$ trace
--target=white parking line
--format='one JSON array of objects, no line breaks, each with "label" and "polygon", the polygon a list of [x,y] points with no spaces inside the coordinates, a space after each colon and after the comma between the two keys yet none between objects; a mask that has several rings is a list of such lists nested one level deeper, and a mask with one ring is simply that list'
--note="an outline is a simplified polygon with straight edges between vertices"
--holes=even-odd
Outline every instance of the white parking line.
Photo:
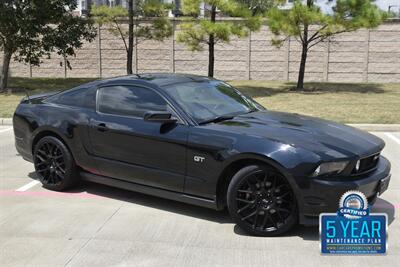
[{"label": "white parking line", "polygon": [[400,139],[396,137],[396,136],[391,133],[386,132],[385,135],[393,140],[400,145]]},{"label": "white parking line", "polygon": [[35,180],[33,181],[32,181],[29,183],[17,189],[16,190],[16,191],[21,192],[23,192],[31,188],[40,183],[40,182]]},{"label": "white parking line", "polygon": [[13,129],[11,126],[10,128],[2,129],[1,128],[0,133],[6,132],[12,130]]}]

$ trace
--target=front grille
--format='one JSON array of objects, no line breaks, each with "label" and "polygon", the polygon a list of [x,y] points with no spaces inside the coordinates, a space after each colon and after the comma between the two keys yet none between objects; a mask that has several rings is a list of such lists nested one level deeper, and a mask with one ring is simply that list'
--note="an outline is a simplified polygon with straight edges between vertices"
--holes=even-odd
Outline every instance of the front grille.
[{"label": "front grille", "polygon": [[377,153],[370,156],[362,158],[360,160],[359,168],[357,169],[355,165],[352,172],[352,174],[357,175],[365,173],[371,171],[375,169],[379,160],[380,153]]}]

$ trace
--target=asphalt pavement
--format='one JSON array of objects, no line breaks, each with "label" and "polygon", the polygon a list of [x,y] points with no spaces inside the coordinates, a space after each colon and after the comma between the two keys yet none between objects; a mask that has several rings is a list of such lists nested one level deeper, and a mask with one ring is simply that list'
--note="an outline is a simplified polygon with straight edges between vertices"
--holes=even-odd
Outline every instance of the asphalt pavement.
[{"label": "asphalt pavement", "polygon": [[400,266],[400,224],[396,216],[400,208],[400,132],[373,132],[386,141],[386,147],[382,153],[392,162],[392,179],[388,190],[378,200],[372,210],[374,212],[387,212],[389,219],[389,244],[387,256],[321,256],[319,250],[318,227],[297,227],[287,235],[273,238],[254,237],[246,235],[231,220],[226,211],[220,212],[132,192],[89,183],[83,184],[73,192],[61,193],[45,190],[36,180],[33,165],[19,157],[14,147],[13,133],[11,126],[0,126],[0,266],[185,266],[336,266]]}]

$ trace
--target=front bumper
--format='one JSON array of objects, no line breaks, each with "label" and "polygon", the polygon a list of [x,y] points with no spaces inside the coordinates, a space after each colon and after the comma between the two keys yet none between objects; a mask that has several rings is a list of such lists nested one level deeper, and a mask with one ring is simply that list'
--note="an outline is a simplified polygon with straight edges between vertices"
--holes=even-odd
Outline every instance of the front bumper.
[{"label": "front bumper", "polygon": [[390,179],[390,170],[391,166],[389,161],[381,155],[377,167],[373,172],[361,177],[352,177],[347,180],[336,180],[308,178],[307,183],[302,183],[303,187],[297,197],[298,197],[300,216],[300,223],[307,225],[314,225],[318,224],[318,217],[320,213],[332,212],[336,212],[339,206],[339,200],[344,193],[350,190],[355,190],[363,192],[368,199],[370,206],[374,203],[378,195],[386,189]]}]

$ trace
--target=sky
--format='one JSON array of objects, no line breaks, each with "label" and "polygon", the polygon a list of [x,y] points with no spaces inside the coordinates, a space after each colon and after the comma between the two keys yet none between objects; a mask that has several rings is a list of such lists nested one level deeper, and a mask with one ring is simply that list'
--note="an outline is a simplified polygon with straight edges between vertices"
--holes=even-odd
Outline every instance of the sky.
[{"label": "sky", "polygon": [[[384,11],[388,11],[389,6],[392,6],[390,11],[394,12],[399,13],[400,7],[400,0],[376,0],[375,3],[378,6]],[[332,6],[334,6],[336,1],[320,0],[315,0],[316,5],[320,6],[321,10],[326,13],[332,13]]]},{"label": "sky", "polygon": [[386,11],[388,11],[388,7],[391,6],[395,6],[391,8],[391,11],[395,11],[399,12],[400,6],[400,0],[377,0],[376,3],[380,8]]}]

